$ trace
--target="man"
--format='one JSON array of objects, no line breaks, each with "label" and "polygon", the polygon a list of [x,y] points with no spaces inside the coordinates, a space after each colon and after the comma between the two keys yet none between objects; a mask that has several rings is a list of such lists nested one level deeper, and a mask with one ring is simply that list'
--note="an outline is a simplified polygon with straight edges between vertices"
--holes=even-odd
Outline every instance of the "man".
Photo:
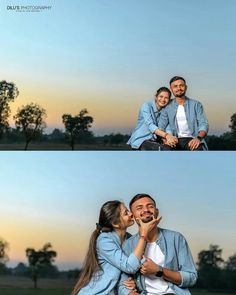
[{"label": "man", "polygon": [[[165,131],[168,124],[170,128],[171,132],[175,137],[175,141],[171,137],[169,143],[167,137],[167,142],[172,145],[174,149],[179,150],[203,150],[208,148],[204,139],[206,137],[208,130],[208,121],[205,115],[202,104],[200,102],[187,97],[186,95],[187,87],[185,79],[178,76],[174,76],[170,81],[170,88],[174,97],[174,98],[167,106],[163,111],[160,118],[159,125],[159,130]],[[166,138],[168,133],[166,133]]]},{"label": "man", "polygon": [[[135,274],[136,286],[136,290],[131,290],[126,288],[123,283],[127,278],[127,276],[124,272],[119,283],[119,295],[127,295],[146,294],[150,295],[154,294],[158,294],[162,295],[167,294],[185,295],[190,294],[188,287],[192,286],[196,283],[197,277],[197,271],[188,245],[185,239],[180,233],[173,231],[156,227],[155,227],[149,235],[145,238],[147,243],[144,256],[145,261],[143,263],[140,271]],[[156,207],[155,201],[150,195],[144,194],[138,194],[130,201],[130,209],[138,225],[138,220],[140,219],[144,222],[148,222],[159,215],[159,211]],[[124,242],[123,249],[127,256],[132,252],[136,245],[139,238],[139,234],[134,235]]]}]

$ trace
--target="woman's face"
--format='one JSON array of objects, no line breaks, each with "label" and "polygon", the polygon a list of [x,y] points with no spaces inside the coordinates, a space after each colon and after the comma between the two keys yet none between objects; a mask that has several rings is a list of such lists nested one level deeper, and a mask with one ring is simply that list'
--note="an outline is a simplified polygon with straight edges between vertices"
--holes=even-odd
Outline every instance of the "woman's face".
[{"label": "woman's face", "polygon": [[128,210],[124,204],[122,203],[120,206],[120,223],[121,221],[120,227],[123,229],[125,229],[134,224],[134,221],[132,213]]},{"label": "woman's face", "polygon": [[158,107],[158,108],[162,108],[166,106],[169,102],[170,98],[169,93],[165,91],[161,91],[163,92],[160,92],[158,96],[156,96],[156,103]]}]

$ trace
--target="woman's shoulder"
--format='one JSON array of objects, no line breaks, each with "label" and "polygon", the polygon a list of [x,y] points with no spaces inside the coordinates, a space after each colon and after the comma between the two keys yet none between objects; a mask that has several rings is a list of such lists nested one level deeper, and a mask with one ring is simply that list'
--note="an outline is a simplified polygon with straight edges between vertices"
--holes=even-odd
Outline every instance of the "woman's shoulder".
[{"label": "woman's shoulder", "polygon": [[143,110],[147,109],[151,109],[155,103],[155,101],[153,100],[149,100],[151,101],[147,101],[143,102],[140,109]]},{"label": "woman's shoulder", "polygon": [[119,242],[119,239],[117,235],[114,231],[110,232],[103,232],[100,234],[99,235],[97,239],[97,243],[100,244],[107,243],[112,241]]}]

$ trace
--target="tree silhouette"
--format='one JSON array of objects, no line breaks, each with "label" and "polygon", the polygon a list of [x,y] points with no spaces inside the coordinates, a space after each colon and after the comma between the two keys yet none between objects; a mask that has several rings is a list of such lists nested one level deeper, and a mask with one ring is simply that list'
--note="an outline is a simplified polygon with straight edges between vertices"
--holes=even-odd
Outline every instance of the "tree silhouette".
[{"label": "tree silhouette", "polygon": [[37,288],[37,283],[39,275],[40,270],[44,267],[51,266],[53,261],[54,263],[54,259],[57,255],[57,254],[53,249],[52,251],[52,246],[50,243],[46,243],[43,247],[43,248],[37,251],[35,249],[31,248],[27,248],[26,251],[26,255],[28,259],[29,265],[30,266],[32,279],[34,283],[34,288]]},{"label": "tree silhouette", "polygon": [[223,265],[224,260],[221,257],[222,253],[222,249],[221,248],[220,250],[218,245],[210,245],[209,250],[202,250],[198,255],[198,261],[197,266],[198,264],[199,280],[199,285],[204,288],[212,289],[217,288],[222,285],[221,282],[221,269]]},{"label": "tree silhouette", "polygon": [[42,134],[43,129],[46,128],[46,124],[44,120],[45,116],[46,118],[46,113],[45,109],[41,108],[38,104],[31,103],[24,106],[20,108],[19,108],[15,116],[14,116],[16,128],[21,131],[22,131],[25,137],[26,144],[25,146],[25,150],[27,150],[29,143],[34,139],[41,134]]},{"label": "tree silhouette", "polygon": [[87,116],[88,112],[87,109],[82,109],[79,114],[73,117],[73,116],[69,114],[65,114],[62,116],[62,120],[65,126],[66,133],[69,135],[69,139],[70,145],[72,150],[74,150],[75,140],[78,135],[81,131],[87,131],[92,125],[93,119],[91,116]]},{"label": "tree silhouette", "polygon": [[5,271],[6,267],[5,265],[6,263],[9,259],[7,253],[6,253],[9,247],[9,245],[6,241],[1,238],[0,239],[0,273],[3,273]]},{"label": "tree silhouette", "polygon": [[231,129],[231,133],[235,139],[236,137],[236,113],[232,115],[230,120],[231,124],[230,123],[229,128]]},{"label": "tree silhouette", "polygon": [[7,121],[10,114],[11,113],[9,103],[15,99],[19,94],[18,88],[13,84],[15,83],[10,83],[3,80],[4,81],[0,81],[0,137],[2,136],[4,132],[9,126],[8,121]]},{"label": "tree silhouette", "polygon": [[225,265],[225,278],[224,278],[226,282],[227,286],[228,289],[236,291],[236,254],[235,254],[231,256],[230,256],[226,262]]}]

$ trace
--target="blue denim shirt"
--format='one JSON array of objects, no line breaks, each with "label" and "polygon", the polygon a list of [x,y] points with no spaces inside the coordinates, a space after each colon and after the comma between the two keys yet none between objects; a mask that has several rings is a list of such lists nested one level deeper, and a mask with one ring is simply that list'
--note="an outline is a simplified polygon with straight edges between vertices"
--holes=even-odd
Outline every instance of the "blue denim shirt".
[{"label": "blue denim shirt", "polygon": [[[187,242],[183,236],[183,235],[177,232],[165,229],[159,228],[159,234],[158,238],[156,242],[165,256],[164,267],[180,273],[182,280],[181,284],[177,285],[170,282],[167,282],[172,289],[176,295],[186,295],[190,294],[188,287],[192,286],[196,283],[197,277],[197,273],[195,265],[189,248]],[[124,252],[128,255],[132,252],[139,238],[139,234],[136,234],[124,242],[123,246]],[[137,289],[140,294],[147,294],[145,286],[145,279],[143,275],[138,271],[135,275]],[[122,282],[127,279],[127,275],[124,272],[119,283],[119,295],[129,295],[130,290],[126,289]]]},{"label": "blue denim shirt", "polygon": [[155,130],[158,129],[158,124],[160,116],[162,110],[159,111],[156,106],[155,100],[154,100],[143,103],[140,109],[138,117],[137,125],[132,134],[127,144],[131,145],[132,148],[138,149],[145,140],[151,139],[155,139],[157,137],[154,133]]},{"label": "blue denim shirt", "polygon": [[[132,274],[136,272],[140,268],[141,264],[140,260],[134,255],[132,251],[128,256],[124,253],[121,247],[121,242],[119,237],[114,230],[114,232],[102,233],[98,236],[96,245],[97,257],[101,270],[96,273],[88,284],[79,291],[77,295],[84,295],[109,294],[112,290],[116,295],[116,286],[120,278],[121,271]],[[126,234],[127,239],[131,234]]]},{"label": "blue denim shirt", "polygon": [[[202,104],[198,101],[193,99],[187,98],[184,104],[185,113],[189,128],[193,137],[197,137],[199,131],[205,131],[207,134],[209,126],[208,121],[204,112]],[[168,124],[172,134],[177,137],[177,131],[176,116],[178,105],[175,99],[173,99],[163,110],[160,117],[159,124],[160,125],[158,125],[161,130],[165,131]],[[204,140],[203,141],[203,142],[207,150],[207,146]]]}]

